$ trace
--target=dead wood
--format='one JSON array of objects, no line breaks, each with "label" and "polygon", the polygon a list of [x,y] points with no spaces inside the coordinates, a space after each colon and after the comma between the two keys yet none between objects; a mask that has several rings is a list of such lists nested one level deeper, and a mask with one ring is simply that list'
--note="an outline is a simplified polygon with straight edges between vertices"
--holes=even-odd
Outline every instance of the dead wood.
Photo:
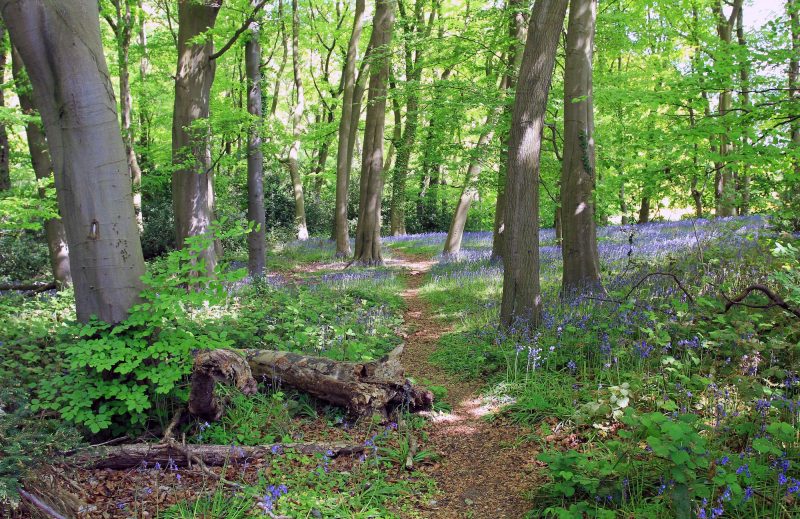
[{"label": "dead wood", "polygon": [[267,350],[250,350],[240,353],[229,350],[215,350],[201,353],[196,358],[192,378],[189,409],[192,414],[206,420],[216,420],[222,415],[223,405],[213,393],[217,381],[233,384],[245,393],[253,393],[256,389],[256,379],[264,379],[305,392],[326,402],[346,408],[351,417],[362,417],[377,414],[387,419],[398,407],[412,411],[431,409],[433,396],[430,391],[413,385],[406,379],[399,359],[402,349],[402,344],[380,360],[369,362],[343,362],[321,357],[308,356],[287,352]]}]

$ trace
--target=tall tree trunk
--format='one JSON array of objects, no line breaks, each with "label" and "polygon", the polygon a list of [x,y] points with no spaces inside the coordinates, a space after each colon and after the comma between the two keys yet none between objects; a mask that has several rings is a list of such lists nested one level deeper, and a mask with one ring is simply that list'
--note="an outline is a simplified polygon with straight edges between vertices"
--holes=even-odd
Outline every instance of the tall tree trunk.
[{"label": "tall tree trunk", "polygon": [[[787,0],[787,7],[790,21],[791,43],[791,54],[788,71],[788,77],[789,99],[793,107],[797,107],[800,100],[800,60],[800,2],[796,0]],[[800,200],[800,121],[794,119],[790,124],[789,138],[792,155],[791,165],[793,174],[787,190],[787,204],[790,208],[794,208],[792,220],[795,229],[800,228],[800,210],[798,210],[798,200]]]},{"label": "tall tree trunk", "polygon": [[[745,56],[740,65],[741,103],[745,110],[750,110],[750,95],[749,64],[747,56],[747,44],[744,33],[743,24],[743,9],[740,4],[736,25],[737,41]],[[742,170],[737,183],[736,189],[740,195],[739,200],[738,214],[743,215],[749,214],[750,210],[750,165],[745,161],[742,162]],[[742,148],[747,149],[750,147],[750,141],[751,129],[747,126],[742,133]]]},{"label": "tall tree trunk", "polygon": [[570,4],[564,79],[564,150],[561,177],[561,198],[563,239],[562,252],[563,267],[562,290],[565,296],[580,291],[601,289],[599,260],[594,213],[595,159],[593,101],[592,61],[596,14],[596,0],[571,0]]},{"label": "tall tree trunk", "polygon": [[478,199],[477,183],[482,169],[481,160],[484,149],[492,139],[494,131],[492,127],[496,122],[497,113],[494,112],[487,117],[486,124],[487,129],[482,133],[473,151],[473,155],[468,167],[461,194],[456,206],[445,242],[442,254],[452,256],[457,255],[460,251],[465,226],[469,210],[472,202]]},{"label": "tall tree trunk", "polygon": [[149,134],[150,111],[144,95],[144,88],[147,77],[149,73],[150,64],[147,43],[146,23],[145,22],[146,16],[143,5],[143,0],[138,0],[138,25],[139,23],[138,37],[141,55],[139,65],[139,72],[142,89],[139,94],[141,98],[138,109],[139,125],[140,125],[138,142],[141,154],[144,148],[148,146],[150,141]]},{"label": "tall tree trunk", "polygon": [[248,208],[248,220],[257,226],[248,235],[248,271],[251,276],[263,276],[266,260],[266,242],[265,235],[266,221],[264,200],[262,139],[261,134],[263,126],[262,97],[261,83],[262,79],[260,68],[261,64],[261,47],[259,41],[260,29],[258,24],[252,23],[250,29],[249,38],[245,46],[245,63],[247,78],[247,109],[252,119],[248,129],[247,166]]},{"label": "tall tree trunk", "polygon": [[382,263],[380,232],[381,228],[381,199],[383,188],[383,146],[387,85],[391,55],[390,47],[394,17],[392,0],[376,0],[376,7],[373,22],[373,30],[369,45],[372,51],[374,61],[370,75],[367,113],[360,184],[359,213],[356,235],[354,262],[365,265],[377,265]]},{"label": "tall tree trunk", "polygon": [[[526,38],[527,26],[525,17],[523,0],[507,0],[507,8],[509,16],[509,35],[512,40],[508,51],[509,63],[504,83],[506,87],[503,97],[506,101],[503,119],[507,121],[511,119],[512,106],[509,95],[516,85],[517,72],[520,68],[522,57],[522,50]],[[497,261],[503,257],[503,252],[505,229],[506,196],[505,192],[507,161],[506,161],[509,139],[509,131],[504,131],[500,137],[502,158],[498,169],[497,184],[497,195],[493,228],[492,261]]]},{"label": "tall tree trunk", "polygon": [[364,24],[365,0],[356,0],[353,27],[348,45],[343,71],[343,87],[342,110],[338,131],[336,190],[334,231],[336,243],[336,256],[341,258],[350,256],[351,252],[349,240],[349,224],[347,216],[350,172],[350,158],[352,154],[350,140],[353,121],[354,102],[356,81],[355,68],[359,43]]},{"label": "tall tree trunk", "polygon": [[649,223],[650,219],[650,200],[649,196],[643,196],[641,202],[640,208],[638,216],[638,224],[644,224]]},{"label": "tall tree trunk", "polygon": [[619,196],[619,200],[621,216],[621,224],[626,226],[629,222],[628,209],[626,197],[625,192],[625,185],[624,181],[620,183]]},{"label": "tall tree trunk", "polygon": [[[6,125],[0,122],[0,191],[5,191],[10,189],[11,185],[9,161],[10,150],[9,141]],[[6,41],[6,29],[4,24],[0,21],[0,108],[5,107],[5,101],[4,90],[1,86],[5,83],[4,79],[8,52]]]},{"label": "tall tree trunk", "polygon": [[292,0],[292,50],[293,72],[296,100],[292,113],[293,141],[289,151],[288,162],[291,178],[295,203],[295,224],[297,231],[296,235],[299,240],[307,240],[309,236],[307,228],[302,178],[299,166],[300,138],[303,132],[303,114],[305,107],[304,91],[300,73],[299,26],[298,0]]},{"label": "tall tree trunk", "polygon": [[[209,234],[213,216],[214,201],[213,184],[213,169],[207,123],[210,107],[210,93],[214,78],[216,66],[215,60],[210,58],[213,53],[213,41],[208,33],[214,26],[222,2],[217,2],[212,5],[201,4],[190,0],[179,0],[178,62],[176,75],[172,135],[173,163],[177,166],[172,175],[173,206],[176,229],[176,243],[179,248],[183,248],[186,237]],[[199,254],[198,261],[204,261],[207,272],[212,273],[217,261],[217,250],[213,243]]]},{"label": "tall tree trunk", "polygon": [[[726,128],[719,136],[719,151],[720,159],[716,165],[715,184],[716,216],[725,217],[734,215],[736,196],[732,170],[728,157],[733,152],[733,145],[727,128],[728,124],[725,120],[726,116],[732,109],[732,92],[730,87],[726,85],[719,95],[718,115]],[[730,54],[730,45],[732,41],[732,30],[742,4],[742,0],[735,0],[730,17],[725,16],[722,0],[718,0],[714,7],[714,11],[717,17],[717,33],[724,47],[723,53]]]},{"label": "tall tree trunk", "polygon": [[415,141],[419,118],[419,84],[423,70],[421,62],[425,41],[429,36],[438,10],[439,0],[434,0],[429,20],[425,25],[423,8],[424,0],[415,0],[414,13],[413,17],[406,16],[402,0],[398,4],[401,10],[401,19],[405,37],[404,42],[405,71],[407,92],[406,105],[406,121],[401,139],[396,143],[397,154],[392,175],[392,194],[390,212],[390,232],[393,237],[406,234],[405,218],[406,186],[409,171],[409,164]]},{"label": "tall tree trunk", "polygon": [[133,206],[125,152],[116,110],[116,105],[101,42],[96,0],[74,0],[69,6],[46,0],[17,1],[0,0],[0,10],[28,73],[33,89],[34,99],[42,117],[55,175],[56,190],[69,246],[78,320],[86,322],[94,315],[106,322],[117,322],[126,318],[130,307],[138,301],[145,267]]},{"label": "tall tree trunk", "polygon": [[134,134],[132,124],[132,98],[129,67],[129,59],[133,30],[133,19],[131,9],[131,0],[112,0],[116,11],[116,23],[114,27],[116,33],[119,71],[119,90],[122,132],[133,191],[133,199],[134,207],[140,232],[144,231],[143,226],[141,208],[141,171],[134,148]]},{"label": "tall tree trunk", "polygon": [[[44,226],[51,268],[54,278],[60,287],[70,285],[72,281],[70,269],[69,253],[64,226],[61,218],[51,218],[45,221]],[[30,120],[26,123],[26,132],[28,147],[35,176],[39,180],[49,180],[52,175],[52,166],[47,148],[47,142],[43,131],[37,122]],[[15,86],[21,109],[26,115],[31,116],[36,114],[30,83],[24,69],[21,57],[16,49],[12,47],[12,69]],[[46,196],[44,189],[39,189],[39,196],[43,198]]]},{"label": "tall tree trunk", "polygon": [[508,168],[505,186],[506,200],[503,291],[500,317],[503,325],[509,327],[519,320],[523,325],[538,326],[542,307],[539,274],[539,176],[543,129],[556,52],[566,13],[567,0],[537,0],[533,7],[515,98],[509,139]]}]

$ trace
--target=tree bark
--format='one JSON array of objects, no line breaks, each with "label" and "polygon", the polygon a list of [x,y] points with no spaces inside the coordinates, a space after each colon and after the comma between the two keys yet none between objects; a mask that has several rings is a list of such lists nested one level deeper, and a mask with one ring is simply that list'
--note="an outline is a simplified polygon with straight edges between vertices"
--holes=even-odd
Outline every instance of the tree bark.
[{"label": "tree bark", "polygon": [[383,146],[387,87],[390,59],[390,47],[394,17],[392,0],[376,0],[376,7],[373,23],[373,30],[369,45],[373,59],[373,63],[370,75],[367,113],[360,184],[359,213],[356,235],[354,262],[365,265],[378,265],[382,263],[380,232],[381,228],[381,199],[383,188]]},{"label": "tree bark", "polygon": [[[60,218],[51,218],[46,220],[44,226],[51,268],[56,283],[61,287],[69,286],[72,282],[70,269],[69,252],[64,225]],[[26,124],[26,134],[32,166],[37,180],[49,180],[52,175],[52,166],[47,147],[46,137],[37,121],[29,120]],[[23,66],[22,60],[17,51],[12,45],[12,71],[20,107],[27,116],[34,116],[36,112],[32,96],[31,86]],[[44,189],[39,189],[39,196],[43,198],[47,195]]]},{"label": "tree bark", "polygon": [[[798,82],[800,78],[800,3],[796,0],[787,0],[787,7],[790,24],[791,48],[791,55],[788,70],[788,77],[789,99],[794,107],[800,100],[800,86]],[[792,157],[791,164],[793,172],[793,179],[789,184],[786,194],[787,204],[790,208],[794,208],[791,219],[795,229],[800,228],[800,213],[797,209],[800,198],[800,121],[794,120],[790,123],[789,134]]]},{"label": "tree bark", "polygon": [[214,387],[220,382],[232,384],[248,395],[257,391],[256,379],[266,378],[308,393],[313,396],[329,403],[346,408],[352,417],[370,416],[375,413],[388,418],[399,406],[411,411],[431,408],[433,397],[429,391],[413,386],[406,378],[399,358],[404,347],[400,346],[378,361],[363,363],[335,361],[327,358],[306,356],[288,352],[265,350],[252,350],[245,352],[245,356],[230,350],[215,350],[199,354],[195,360],[188,410],[194,415],[207,420],[218,420],[222,415],[224,410],[222,402],[214,396]]},{"label": "tree bark", "polygon": [[492,139],[494,130],[489,128],[495,124],[497,113],[492,113],[487,117],[486,124],[487,128],[480,137],[475,147],[468,169],[460,197],[455,209],[444,245],[443,252],[444,256],[457,256],[460,252],[463,234],[469,210],[473,201],[477,200],[479,195],[477,184],[482,168],[480,160],[484,149]]},{"label": "tree bark", "polygon": [[[747,215],[750,211],[750,184],[751,180],[750,171],[750,166],[747,161],[743,161],[742,166],[742,170],[737,182],[736,189],[739,194],[739,198],[738,215]],[[741,60],[740,67],[740,75],[741,103],[745,110],[750,110],[750,83],[749,64],[747,58]],[[744,33],[743,24],[743,9],[740,4],[736,22],[737,43],[747,56],[747,44]],[[742,149],[749,149],[751,144],[750,139],[751,131],[751,127],[745,127],[742,133]]]},{"label": "tree bark", "polygon": [[247,77],[247,109],[252,118],[248,130],[247,165],[248,209],[248,221],[254,223],[255,227],[247,236],[248,249],[248,271],[251,276],[263,276],[266,260],[266,241],[265,237],[266,219],[264,202],[262,137],[263,119],[262,101],[261,48],[259,40],[260,28],[256,22],[251,24],[249,38],[245,46],[245,65]]},{"label": "tree bark", "polygon": [[[509,34],[511,42],[508,52],[509,64],[504,81],[506,88],[502,95],[506,101],[502,118],[505,122],[511,120],[512,104],[508,101],[510,92],[515,88],[517,74],[520,68],[523,53],[522,50],[526,39],[527,29],[523,4],[522,0],[508,0],[507,7],[509,14]],[[504,130],[500,138],[502,158],[498,169],[497,182],[497,195],[493,228],[493,240],[491,257],[492,261],[499,261],[503,256],[503,245],[504,241],[506,201],[505,188],[509,132]]]},{"label": "tree bark", "polygon": [[305,99],[302,81],[300,73],[299,26],[298,0],[292,0],[292,50],[293,72],[296,100],[292,113],[293,141],[289,151],[288,162],[291,178],[295,203],[295,215],[296,235],[298,240],[307,240],[309,236],[307,227],[302,178],[299,167],[300,137],[303,132],[303,124],[302,120],[305,107]]},{"label": "tree bark", "polygon": [[[0,123],[0,192],[11,189],[10,168],[9,162],[10,154],[10,147],[7,129],[5,124]],[[5,101],[4,90],[2,86],[5,82],[4,76],[8,57],[5,34],[7,32],[4,24],[0,21],[0,108],[5,107]]]},{"label": "tree bark", "polygon": [[[734,212],[736,197],[732,168],[727,162],[729,156],[733,150],[732,142],[725,122],[725,118],[732,108],[732,90],[727,84],[720,93],[718,109],[718,114],[726,129],[718,136],[719,142],[719,152],[720,158],[716,165],[715,184],[716,216],[721,217],[732,216]],[[724,47],[722,52],[729,53],[732,40],[732,31],[742,4],[742,0],[735,0],[730,17],[725,16],[722,0],[718,0],[714,7],[714,11],[717,18],[717,33]]]},{"label": "tree bark", "polygon": [[562,294],[566,296],[582,290],[602,290],[594,213],[595,156],[593,102],[592,60],[597,6],[596,0],[571,0],[570,4],[564,79],[564,150],[561,177],[561,189],[562,257],[563,263]]},{"label": "tree bark", "polygon": [[131,9],[131,0],[112,0],[116,13],[116,24],[112,27],[116,34],[119,72],[119,90],[122,133],[132,186],[134,208],[140,233],[143,231],[141,200],[141,186],[142,174],[133,145],[134,141],[134,134],[132,124],[132,95],[131,91],[129,58],[133,29],[133,19]]},{"label": "tree bark", "polygon": [[[172,145],[173,163],[177,166],[172,175],[173,206],[176,229],[176,245],[181,249],[189,236],[208,235],[213,219],[214,196],[213,187],[213,169],[210,146],[210,130],[207,126],[210,108],[210,93],[215,74],[216,62],[211,57],[214,51],[213,41],[208,33],[214,27],[221,3],[203,4],[190,0],[179,0],[178,7],[179,26],[178,37],[178,52],[172,132]],[[216,246],[212,243],[198,255],[197,261],[204,261],[207,274],[213,273],[217,258]]]},{"label": "tree bark", "polygon": [[568,0],[537,0],[532,9],[530,25],[521,65],[510,130],[507,175],[505,186],[506,200],[503,291],[501,307],[501,323],[508,328],[520,320],[523,325],[538,326],[541,312],[541,298],[539,274],[539,175],[543,128],[559,35],[563,28]]},{"label": "tree bark", "polygon": [[351,253],[349,238],[349,224],[347,216],[350,175],[349,151],[352,149],[350,145],[351,127],[353,120],[354,102],[356,81],[355,68],[359,43],[364,24],[365,0],[356,0],[353,27],[348,45],[343,71],[343,86],[342,109],[338,130],[337,166],[334,232],[336,244],[336,256],[340,258],[349,257]]},{"label": "tree bark", "polygon": [[[413,19],[401,12],[402,26],[404,30],[404,49],[407,96],[406,101],[406,121],[402,136],[396,145],[396,159],[392,174],[392,194],[390,210],[390,235],[395,236],[406,234],[405,218],[406,188],[410,160],[416,137],[419,118],[419,90],[423,69],[421,62],[424,47],[432,29],[440,0],[433,0],[429,21],[425,23],[423,8],[424,0],[415,0]],[[403,9],[402,0],[397,4]]]},{"label": "tree bark", "polygon": [[650,219],[650,200],[649,196],[643,196],[641,200],[640,210],[638,216],[638,224],[642,224],[649,223]]},{"label": "tree bark", "polygon": [[331,458],[362,453],[368,447],[338,442],[330,443],[291,443],[255,446],[209,445],[178,445],[167,443],[143,443],[103,447],[81,452],[69,458],[70,464],[99,470],[107,469],[120,470],[139,468],[143,466],[153,467],[157,462],[166,469],[173,463],[180,468],[197,463],[198,459],[208,466],[219,466],[251,462],[257,459],[270,459],[287,451],[291,451],[307,455],[322,454]]},{"label": "tree bark", "polygon": [[36,105],[42,116],[54,171],[57,194],[69,246],[78,320],[87,321],[94,315],[106,322],[117,322],[126,318],[130,307],[139,301],[144,262],[133,206],[126,157],[116,110],[116,105],[101,42],[97,3],[93,0],[74,0],[68,7],[53,0],[0,0],[0,10],[29,75]]}]

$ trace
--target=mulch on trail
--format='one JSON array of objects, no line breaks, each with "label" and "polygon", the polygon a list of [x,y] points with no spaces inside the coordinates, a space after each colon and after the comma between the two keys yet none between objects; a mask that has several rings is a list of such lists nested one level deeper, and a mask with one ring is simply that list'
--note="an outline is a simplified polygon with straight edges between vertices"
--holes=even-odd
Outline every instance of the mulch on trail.
[{"label": "mulch on trail", "polygon": [[408,329],[402,361],[408,375],[420,382],[425,381],[448,388],[447,400],[453,410],[446,414],[434,414],[428,427],[429,437],[424,448],[437,452],[441,457],[440,462],[422,469],[436,479],[442,495],[424,516],[444,519],[469,517],[482,518],[521,518],[532,507],[524,495],[538,484],[535,458],[539,451],[537,445],[523,439],[529,431],[499,418],[489,423],[485,418],[496,410],[496,406],[480,397],[481,382],[462,380],[431,364],[428,359],[436,349],[439,338],[449,331],[449,326],[436,318],[429,304],[419,296],[419,291],[434,261],[406,256],[403,266],[407,269],[407,288],[403,294],[407,306],[405,321]]}]

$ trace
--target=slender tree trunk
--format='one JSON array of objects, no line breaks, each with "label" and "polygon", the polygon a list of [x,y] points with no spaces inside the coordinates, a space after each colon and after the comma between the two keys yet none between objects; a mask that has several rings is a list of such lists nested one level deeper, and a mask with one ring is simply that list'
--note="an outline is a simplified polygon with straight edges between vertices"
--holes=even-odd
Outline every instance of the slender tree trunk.
[{"label": "slender tree trunk", "polygon": [[[716,216],[725,217],[734,215],[736,196],[732,170],[728,157],[733,152],[733,147],[725,118],[732,108],[732,90],[727,86],[721,91],[719,99],[718,114],[726,128],[719,136],[719,151],[720,159],[716,166],[715,184]],[[722,0],[718,0],[714,7],[714,11],[717,16],[717,29],[718,35],[725,48],[724,53],[729,53],[732,40],[732,30],[742,4],[742,0],[735,0],[730,18],[725,16]]]},{"label": "slender tree trunk", "polygon": [[643,196],[641,202],[638,218],[638,224],[644,224],[649,223],[650,219],[650,200],[649,196]]},{"label": "slender tree trunk", "polygon": [[[5,191],[10,189],[11,185],[9,161],[9,155],[10,148],[8,135],[6,125],[0,122],[0,191]],[[2,86],[5,82],[4,78],[7,60],[8,52],[6,41],[6,29],[4,24],[0,21],[0,108],[5,107],[5,101],[4,90]]]},{"label": "slender tree trunk", "polygon": [[[49,252],[50,263],[54,279],[61,288],[70,285],[72,281],[70,269],[69,253],[64,226],[61,218],[50,218],[44,223],[45,234]],[[37,122],[30,120],[26,123],[26,133],[29,151],[34,172],[38,180],[49,180],[52,175],[52,166],[47,148],[47,142],[43,131]],[[16,49],[12,47],[12,71],[21,110],[30,117],[37,113],[33,102],[31,86],[23,67],[22,60]],[[46,196],[44,189],[39,189],[39,196],[43,198]]]},{"label": "slender tree trunk", "polygon": [[[789,13],[791,38],[791,55],[788,70],[788,77],[789,99],[793,107],[797,107],[800,100],[800,61],[800,3],[796,0],[787,0],[787,9]],[[800,121],[795,120],[790,123],[789,137],[792,156],[791,162],[793,173],[793,177],[786,192],[787,204],[790,208],[794,208],[792,220],[795,229],[800,228],[800,210],[798,210],[798,200],[800,200]]]},{"label": "slender tree trunk", "polygon": [[383,146],[387,85],[390,61],[390,47],[394,17],[392,0],[376,0],[376,7],[373,22],[373,30],[369,45],[372,50],[374,61],[370,76],[367,113],[360,184],[359,213],[356,235],[354,262],[366,265],[377,265],[382,263],[380,232],[381,228],[381,199],[383,188]]},{"label": "slender tree trunk", "polygon": [[[742,162],[742,170],[737,183],[736,189],[740,195],[738,211],[738,214],[743,215],[749,214],[750,210],[750,165],[745,161]],[[746,110],[750,110],[750,93],[749,66],[748,59],[745,57],[740,64],[741,104]],[[747,56],[747,44],[744,33],[743,24],[743,9],[740,4],[737,19],[737,41],[745,56]],[[742,146],[745,150],[750,147],[750,139],[751,129],[747,127],[743,130],[742,141]]]},{"label": "slender tree trunk", "polygon": [[592,72],[592,61],[596,14],[596,0],[571,0],[570,4],[564,79],[564,150],[561,177],[561,198],[563,237],[562,254],[563,266],[562,293],[566,296],[577,291],[601,289],[599,260],[594,215],[595,160]]},{"label": "slender tree trunk", "polygon": [[[423,40],[429,36],[438,8],[438,0],[434,0],[428,24],[425,24],[423,9],[424,0],[416,0],[413,19],[407,16],[401,10],[401,18],[405,36],[404,48],[405,52],[406,86],[408,90],[406,102],[406,121],[401,139],[396,143],[396,150],[397,154],[392,175],[392,194],[390,210],[390,232],[393,237],[406,234],[405,216],[406,194],[406,183],[408,176],[410,159],[414,147],[419,119],[419,83],[422,76],[423,68],[421,62],[425,41],[417,41],[421,35]],[[402,10],[404,4],[401,0],[398,4]]]},{"label": "slender tree trunk", "polygon": [[487,117],[486,124],[487,128],[480,137],[475,147],[472,158],[468,167],[461,195],[455,209],[444,245],[443,255],[455,256],[460,252],[463,234],[469,210],[472,202],[478,199],[477,183],[482,169],[481,164],[481,157],[485,148],[492,139],[494,131],[489,128],[495,124],[497,113],[493,113]]},{"label": "slender tree trunk", "polygon": [[291,178],[295,203],[295,223],[297,231],[296,235],[299,240],[307,240],[309,236],[307,228],[302,178],[299,166],[300,138],[303,132],[303,114],[305,107],[305,99],[302,81],[300,73],[301,69],[299,43],[299,23],[298,0],[292,0],[292,50],[293,72],[296,100],[292,114],[293,136],[293,141],[289,151],[288,162]]},{"label": "slender tree trunk", "polygon": [[524,325],[535,326],[539,324],[542,304],[539,275],[539,176],[543,128],[559,35],[563,28],[568,0],[537,0],[532,9],[531,19],[517,86],[509,138],[508,167],[505,187],[506,201],[503,292],[500,317],[503,325],[509,327],[519,320]]},{"label": "slender tree trunk", "polygon": [[140,154],[142,154],[144,148],[149,145],[149,131],[150,111],[146,100],[144,87],[149,72],[150,64],[148,52],[146,27],[145,20],[146,16],[143,5],[143,0],[138,0],[138,11],[139,17],[138,22],[139,26],[138,37],[141,55],[139,66],[140,81],[142,88],[139,94],[140,98],[138,110],[139,124],[140,125],[138,142]]},{"label": "slender tree trunk", "polygon": [[254,22],[250,29],[250,35],[245,47],[245,62],[248,88],[247,97],[247,109],[252,118],[248,129],[247,168],[248,203],[248,220],[257,226],[248,234],[248,271],[251,276],[263,276],[266,260],[266,244],[265,235],[266,221],[264,201],[262,139],[261,134],[263,126],[262,97],[261,83],[262,79],[260,68],[261,64],[261,47],[259,41],[260,27]]},{"label": "slender tree trunk", "polygon": [[[210,93],[214,78],[216,63],[211,57],[213,53],[213,43],[208,31],[214,27],[221,2],[210,5],[200,4],[190,0],[179,0],[178,9],[179,22],[178,43],[178,58],[172,131],[172,143],[173,163],[177,166],[172,175],[173,205],[176,229],[176,243],[179,249],[183,247],[186,237],[209,234],[214,211],[213,168],[207,123],[210,107]],[[212,243],[197,257],[198,261],[204,261],[207,272],[212,273],[217,261],[217,247]]]},{"label": "slender tree trunk", "polygon": [[365,0],[356,0],[353,27],[348,45],[343,71],[343,86],[342,111],[338,131],[336,191],[334,231],[336,243],[336,256],[341,258],[350,256],[351,252],[349,240],[349,224],[347,216],[350,169],[349,157],[352,149],[350,145],[351,128],[353,121],[354,100],[356,83],[355,68],[359,43],[364,24]]},{"label": "slender tree trunk", "polygon": [[86,322],[94,315],[106,322],[117,322],[126,318],[130,307],[138,301],[145,267],[133,206],[125,152],[109,73],[103,54],[97,6],[95,0],[73,0],[69,6],[47,0],[0,0],[0,10],[31,81],[35,103],[42,117],[55,175],[56,190],[69,246],[78,320]]},{"label": "slender tree trunk", "polygon": [[288,37],[285,25],[283,10],[283,4],[282,0],[278,0],[278,16],[280,20],[280,25],[282,49],[282,57],[279,67],[277,71],[270,109],[270,115],[273,116],[276,114],[280,91],[281,80],[288,58]]},{"label": "slender tree trunk", "polygon": [[[509,121],[512,115],[512,105],[509,100],[511,91],[515,88],[517,72],[520,68],[523,46],[526,38],[527,28],[522,0],[507,0],[507,9],[509,13],[509,34],[511,42],[508,52],[509,60],[509,68],[506,73],[505,83],[506,87],[503,97],[506,101],[503,119]],[[507,161],[506,161],[509,139],[509,131],[504,131],[500,137],[502,158],[498,169],[497,186],[497,195],[493,228],[492,261],[497,261],[503,257],[503,251],[505,231],[506,196],[505,192]]]},{"label": "slender tree trunk", "polygon": [[626,226],[629,222],[627,201],[625,193],[625,185],[624,180],[620,185],[619,196],[619,200],[621,216],[621,224]]},{"label": "slender tree trunk", "polygon": [[131,0],[113,0],[116,13],[116,32],[119,72],[119,89],[122,133],[133,191],[133,197],[134,207],[140,232],[144,231],[141,210],[141,171],[134,148],[134,134],[132,124],[132,98],[129,67],[129,59],[133,30],[133,19],[131,11]]}]

